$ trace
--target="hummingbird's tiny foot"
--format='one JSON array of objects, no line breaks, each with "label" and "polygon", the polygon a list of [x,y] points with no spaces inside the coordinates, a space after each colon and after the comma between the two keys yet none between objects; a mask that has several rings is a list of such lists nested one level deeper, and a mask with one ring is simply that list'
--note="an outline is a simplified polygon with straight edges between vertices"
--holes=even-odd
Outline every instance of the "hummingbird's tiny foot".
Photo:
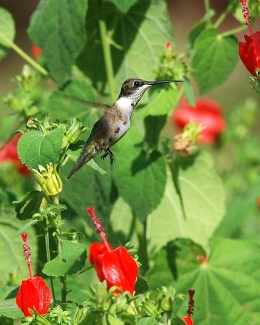
[{"label": "hummingbird's tiny foot", "polygon": [[115,158],[111,150],[109,148],[105,150],[105,154],[101,156],[101,160],[102,159],[104,160],[109,154],[110,159],[110,163],[113,164],[115,162]]}]

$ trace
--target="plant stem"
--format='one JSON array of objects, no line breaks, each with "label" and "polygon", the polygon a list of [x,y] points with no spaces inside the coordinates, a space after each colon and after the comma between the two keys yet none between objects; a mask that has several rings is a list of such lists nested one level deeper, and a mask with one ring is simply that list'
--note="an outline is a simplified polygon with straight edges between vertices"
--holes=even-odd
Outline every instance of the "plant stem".
[{"label": "plant stem", "polygon": [[29,56],[20,48],[14,43],[10,40],[0,31],[0,38],[4,43],[5,44],[10,47],[19,55],[26,61],[30,64],[37,70],[44,75],[47,76],[48,74],[47,70],[46,70]]},{"label": "plant stem", "polygon": [[[49,262],[51,260],[50,253],[49,236],[49,233],[47,229],[45,232],[45,239],[46,253],[47,261]],[[55,292],[54,287],[53,278],[54,277],[50,276],[50,280],[51,288],[52,292],[53,300],[56,304]]]},{"label": "plant stem", "polygon": [[230,12],[231,10],[231,4],[229,4],[226,8],[221,14],[217,20],[214,24],[213,26],[214,28],[218,28],[220,25]]},{"label": "plant stem", "polygon": [[133,211],[133,214],[135,222],[135,226],[138,239],[139,243],[140,251],[140,257],[142,265],[142,270],[145,274],[148,271],[149,267],[149,263],[147,249],[146,234],[147,228],[147,224],[145,220],[143,223],[142,223],[134,213]]},{"label": "plant stem", "polygon": [[100,11],[99,9],[100,14],[99,23],[99,27],[102,45],[107,76],[109,87],[111,100],[114,102],[116,98],[115,88],[114,81],[114,76],[112,60],[110,43],[108,35],[105,21],[103,15],[102,4],[100,0],[99,1],[99,5]]},{"label": "plant stem", "polygon": [[237,27],[228,31],[224,32],[218,35],[221,37],[224,37],[231,36],[244,30],[247,29],[247,26],[242,26],[244,25]]}]

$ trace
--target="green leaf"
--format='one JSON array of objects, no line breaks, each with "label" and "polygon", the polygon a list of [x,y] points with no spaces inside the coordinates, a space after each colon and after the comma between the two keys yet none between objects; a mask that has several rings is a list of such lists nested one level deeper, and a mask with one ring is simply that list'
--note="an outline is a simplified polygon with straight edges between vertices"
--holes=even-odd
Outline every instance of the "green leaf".
[{"label": "green leaf", "polygon": [[15,212],[17,213],[17,217],[20,221],[21,220],[31,219],[34,213],[38,212],[39,209],[43,198],[44,196],[42,191],[39,191],[35,190],[26,194],[24,198],[19,201],[15,201],[11,203],[15,206]]},{"label": "green leaf", "polygon": [[[136,149],[121,147],[120,151],[120,155],[117,161],[118,165],[113,174],[120,195],[131,207],[136,215],[143,221],[146,219],[147,215],[153,211],[159,204],[163,196],[166,183],[166,167],[164,159],[161,153],[157,151],[152,151],[149,155],[143,151],[139,151],[139,155],[136,157]],[[128,155],[134,160],[125,160],[126,155]]]},{"label": "green leaf", "polygon": [[196,23],[192,27],[189,31],[187,37],[187,41],[186,41],[188,53],[190,55],[192,52],[193,47],[195,42],[198,37],[205,29],[207,25],[207,22],[215,15],[215,11],[213,9],[209,9],[203,18]]},{"label": "green leaf", "polygon": [[12,42],[14,40],[15,34],[15,24],[12,15],[5,9],[0,7],[0,22],[1,20],[0,29],[0,59],[2,59],[7,53],[9,49],[9,44],[1,37],[1,33],[2,34],[9,39],[8,40]]},{"label": "green leaf", "polygon": [[237,40],[231,36],[223,37],[217,34],[216,29],[208,29],[201,33],[195,42],[191,59],[191,65],[193,74],[198,84],[200,92],[203,94],[224,82],[230,75],[234,68],[238,58],[238,47]]},{"label": "green leaf", "polygon": [[[0,283],[0,287],[10,281],[10,277],[15,278],[19,282],[20,280],[29,278],[28,269],[26,263],[24,259],[23,250],[23,243],[21,237],[17,235],[19,228],[24,224],[20,221],[17,221],[14,215],[14,211],[1,211],[0,230],[0,260],[5,262],[0,263],[0,270],[1,276]],[[37,256],[36,245],[37,239],[34,230],[31,228],[26,231],[28,233],[29,243],[31,250],[31,258],[33,262],[32,266],[35,271],[37,264]]]},{"label": "green leaf", "polygon": [[194,107],[195,105],[196,99],[194,91],[192,84],[189,79],[185,77],[185,97],[187,101],[188,104]]},{"label": "green leaf", "polygon": [[[6,316],[10,318],[15,319],[21,317],[23,317],[23,313],[21,311],[18,307],[15,300],[18,291],[18,287],[14,287],[7,286],[0,288],[0,315]],[[0,320],[1,322],[1,318],[0,316]]]},{"label": "green leaf", "polygon": [[149,290],[149,285],[144,277],[140,274],[139,273],[136,284],[135,285],[135,295],[141,294]]},{"label": "green leaf", "polygon": [[53,163],[53,164],[57,163],[59,158],[60,152],[62,145],[63,135],[63,131],[60,129],[56,129],[44,135],[42,132],[35,130],[30,131],[22,135],[18,142],[18,154],[22,162],[30,169],[38,169],[39,164],[45,168],[47,164]]},{"label": "green leaf", "polygon": [[[172,29],[166,4],[164,1],[150,0],[143,0],[138,2],[124,15],[119,15],[117,9],[108,2],[103,2],[103,12],[108,31],[113,35],[113,42],[121,46],[121,50],[115,47],[111,46],[111,52],[113,64],[115,85],[119,92],[121,86],[123,81],[130,77],[137,76],[147,80],[152,80],[154,77],[154,67],[159,61],[159,56],[162,52],[167,41],[174,43]],[[80,63],[81,67],[93,81],[94,85],[99,84],[99,89],[104,91],[104,84],[106,79],[104,73],[105,70],[102,46],[101,42],[96,42],[99,31],[98,21],[100,13],[97,1],[90,1],[87,19],[88,41],[87,47],[88,55],[82,55]]]},{"label": "green leaf", "polygon": [[[179,237],[187,237],[204,246],[208,244],[209,239],[224,216],[225,204],[225,195],[222,183],[214,168],[214,163],[211,157],[207,152],[202,151],[194,156],[179,158],[179,163],[175,162],[171,167],[174,177],[169,170],[167,172],[167,183],[164,196],[159,206],[148,218],[147,230],[147,234],[150,245],[150,249],[156,251],[166,244],[169,241]],[[175,185],[174,185],[172,176],[174,178]]]},{"label": "green leaf", "polygon": [[83,80],[76,80],[69,83],[60,91],[54,91],[50,96],[45,104],[44,109],[45,112],[50,114],[56,118],[60,120],[67,120],[69,115],[80,119],[83,123],[91,128],[103,112],[104,109],[100,107],[100,109],[94,108],[92,102],[96,102],[96,96],[95,92],[93,88],[87,81]]},{"label": "green leaf", "polygon": [[155,86],[151,89],[150,94],[152,94],[151,99],[144,109],[141,110],[141,114],[144,116],[150,115],[154,116],[163,115],[169,115],[169,113],[171,113],[175,106],[179,98],[178,95],[177,87],[168,86],[168,87],[164,85],[164,87]]},{"label": "green leaf", "polygon": [[136,4],[135,3],[139,0],[111,0],[112,4],[113,2],[114,4],[121,12],[125,14],[126,13],[127,13],[132,6]]},{"label": "green leaf", "polygon": [[51,0],[53,1],[42,0],[31,18],[30,26],[28,32],[32,40],[42,51],[48,68],[54,78],[60,86],[64,85],[71,77],[71,68],[84,46],[86,41],[85,26],[87,7],[87,1],[85,0],[72,1],[68,0]]},{"label": "green leaf", "polygon": [[148,145],[149,149],[156,149],[158,144],[160,134],[166,122],[167,119],[167,115],[155,116],[148,115],[144,120],[145,128],[145,141]]},{"label": "green leaf", "polygon": [[43,273],[49,276],[56,276],[56,277],[60,276],[71,275],[76,273],[81,270],[85,263],[87,256],[86,246],[81,244],[69,241],[63,240],[62,243],[62,252],[55,258],[49,262],[46,263],[43,270]]},{"label": "green leaf", "polygon": [[[93,205],[98,216],[104,218],[104,225],[109,222],[108,217],[118,194],[116,189],[112,181],[111,174],[102,175],[91,168],[87,165],[75,173],[70,179],[63,182],[62,199],[66,201],[72,209],[76,211],[79,214],[85,213],[86,208]],[[66,177],[74,164],[68,163],[62,170],[62,179]],[[100,161],[101,167],[109,171],[110,167],[109,161]],[[85,219],[88,220],[87,214]]]},{"label": "green leaf", "polygon": [[[174,285],[179,292],[186,292],[190,289],[195,289],[195,309],[193,319],[195,324],[205,325],[212,324],[216,325],[231,324],[241,325],[248,324],[257,324],[260,317],[260,303],[259,299],[260,281],[260,272],[259,274],[260,262],[259,256],[260,244],[252,241],[241,241],[237,240],[213,238],[210,245],[210,255],[208,259],[198,263],[198,256],[196,251],[186,250],[185,245],[180,245],[176,242],[177,256],[170,255],[168,260],[175,261],[179,276],[177,281]],[[187,300],[185,300],[178,309],[178,315],[185,315],[187,308]]]}]

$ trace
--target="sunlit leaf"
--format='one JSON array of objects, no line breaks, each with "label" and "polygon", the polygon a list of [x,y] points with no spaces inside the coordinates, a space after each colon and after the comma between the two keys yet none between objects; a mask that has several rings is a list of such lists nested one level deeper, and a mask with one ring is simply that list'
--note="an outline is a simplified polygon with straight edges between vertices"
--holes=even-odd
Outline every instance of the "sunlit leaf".
[{"label": "sunlit leaf", "polygon": [[54,163],[58,162],[60,152],[62,144],[63,135],[63,131],[60,129],[56,129],[46,134],[36,130],[33,130],[22,135],[18,143],[18,153],[20,158],[25,165],[30,169],[38,169],[39,164],[45,168],[47,164]]}]

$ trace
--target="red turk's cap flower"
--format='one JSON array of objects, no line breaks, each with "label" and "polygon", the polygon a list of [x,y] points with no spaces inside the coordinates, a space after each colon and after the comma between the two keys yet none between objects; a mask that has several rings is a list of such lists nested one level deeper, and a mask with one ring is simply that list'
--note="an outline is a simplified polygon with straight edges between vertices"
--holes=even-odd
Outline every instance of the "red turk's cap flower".
[{"label": "red turk's cap flower", "polygon": [[211,144],[216,142],[218,134],[222,133],[225,129],[225,122],[221,112],[221,107],[214,101],[210,99],[204,98],[200,99],[197,99],[195,108],[190,105],[183,99],[178,105],[174,111],[171,118],[173,125],[182,130],[187,124],[191,121],[198,123],[202,126],[200,133],[201,137],[199,141],[206,144]]},{"label": "red turk's cap flower", "polygon": [[125,247],[120,247],[113,249],[109,244],[106,238],[103,227],[100,221],[94,213],[94,209],[91,207],[86,210],[90,214],[98,232],[99,232],[103,240],[103,243],[92,243],[90,247],[89,260],[90,263],[95,266],[98,278],[102,283],[105,279],[107,283],[107,290],[114,286],[118,287],[124,292],[128,292],[133,295],[138,273],[138,268],[137,263]]},{"label": "red turk's cap flower", "polygon": [[247,6],[247,1],[245,0],[240,0],[240,1],[242,5],[242,11],[248,27],[250,36],[244,34],[245,42],[239,42],[239,54],[240,58],[244,65],[247,69],[254,77],[258,78],[258,73],[260,69],[260,32],[253,33],[251,25],[251,19],[249,10]]},{"label": "red turk's cap flower", "polygon": [[44,280],[39,276],[35,276],[24,281],[23,280],[16,297],[16,302],[18,306],[24,314],[24,316],[32,316],[29,310],[30,309],[37,312],[38,314],[42,315],[47,313],[52,297],[51,292]]},{"label": "red turk's cap flower", "polygon": [[27,176],[31,175],[31,173],[29,169],[23,164],[22,163],[18,156],[17,149],[17,145],[18,141],[21,136],[21,134],[17,134],[6,144],[8,145],[2,146],[4,145],[0,144],[0,164],[2,164],[8,162],[12,163],[20,174]]},{"label": "red turk's cap flower", "polygon": [[250,35],[251,36],[244,35],[245,39],[245,42],[239,42],[239,52],[240,58],[244,65],[247,69],[253,76],[257,78],[258,76],[258,72],[260,69],[260,33],[259,31],[257,32]]},{"label": "red turk's cap flower", "polygon": [[18,291],[16,298],[16,303],[21,310],[24,314],[24,316],[33,316],[30,311],[31,310],[36,312],[41,315],[48,313],[49,304],[51,303],[52,295],[50,290],[45,282],[42,277],[38,276],[33,276],[32,272],[30,254],[31,256],[29,245],[27,241],[28,237],[28,233],[22,233],[21,236],[23,240],[23,246],[24,254],[27,264],[30,276],[30,278],[26,280],[22,281],[22,283]]}]

